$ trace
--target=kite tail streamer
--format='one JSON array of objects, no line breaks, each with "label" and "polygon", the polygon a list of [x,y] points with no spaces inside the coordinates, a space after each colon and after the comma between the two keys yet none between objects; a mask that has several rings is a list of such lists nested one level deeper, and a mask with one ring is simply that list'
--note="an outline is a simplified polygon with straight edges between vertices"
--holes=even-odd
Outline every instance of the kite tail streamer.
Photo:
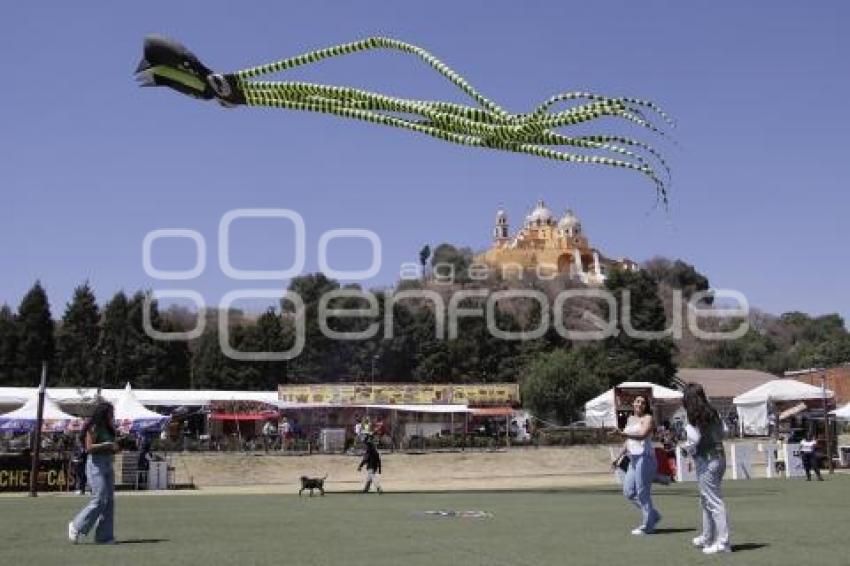
[{"label": "kite tail streamer", "polygon": [[[651,114],[660,117],[666,126],[674,127],[674,121],[658,105],[650,101],[631,97],[610,97],[588,92],[567,92],[554,95],[526,114],[511,114],[475,89],[467,80],[436,57],[420,47],[385,37],[375,37],[305,53],[297,56],[227,74],[214,73],[186,48],[168,39],[152,36],[145,40],[145,55],[136,72],[142,86],[167,86],[184,94],[203,99],[214,99],[227,106],[241,105],[287,109],[323,113],[416,132],[456,144],[515,152],[566,162],[606,165],[639,172],[651,180],[656,188],[658,197],[666,203],[671,169],[659,152],[646,142],[623,135],[604,134],[571,136],[558,131],[608,118],[617,119],[666,138],[666,133],[647,117]],[[414,55],[430,66],[476,103],[471,105],[440,101],[400,98],[355,88],[295,81],[255,80],[259,76],[281,72],[327,59],[375,49],[388,49]],[[556,112],[551,109],[559,103],[575,101],[579,103]],[[666,183],[652,166],[660,165],[666,175]],[[580,154],[558,148],[576,148]]]}]

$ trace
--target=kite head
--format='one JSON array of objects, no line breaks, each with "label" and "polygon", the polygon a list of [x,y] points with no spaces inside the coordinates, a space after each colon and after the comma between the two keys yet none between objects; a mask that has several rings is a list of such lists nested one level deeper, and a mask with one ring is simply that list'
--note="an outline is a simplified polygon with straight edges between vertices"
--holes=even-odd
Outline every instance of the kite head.
[{"label": "kite head", "polygon": [[207,100],[216,99],[223,104],[230,106],[244,103],[244,97],[234,76],[215,73],[200,61],[197,56],[180,43],[158,35],[149,35],[144,42],[143,57],[136,69],[135,74],[140,86],[165,86],[189,96]]}]

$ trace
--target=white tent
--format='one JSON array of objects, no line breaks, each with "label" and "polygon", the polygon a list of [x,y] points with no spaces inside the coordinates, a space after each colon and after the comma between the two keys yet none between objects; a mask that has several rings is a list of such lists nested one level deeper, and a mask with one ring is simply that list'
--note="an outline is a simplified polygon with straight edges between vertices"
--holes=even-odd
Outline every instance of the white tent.
[{"label": "white tent", "polygon": [[[733,403],[736,407],[742,432],[746,434],[763,435],[768,433],[768,405],[777,402],[788,402],[823,399],[824,392],[821,388],[791,379],[776,379],[763,384],[734,398]],[[826,389],[826,398],[833,398],[835,393]]]},{"label": "white tent", "polygon": [[844,420],[850,420],[850,402],[844,406],[830,412],[830,414],[834,415],[837,419]]},{"label": "white tent", "polygon": [[[213,401],[254,401],[275,404],[279,397],[277,391],[231,391],[197,390],[174,390],[134,389],[133,393],[137,400],[144,405],[153,406],[204,406]],[[51,388],[50,395],[58,404],[89,404],[98,397],[98,388]],[[37,388],[19,387],[0,387],[0,405],[16,405],[24,402],[33,394],[37,392]],[[114,404],[123,395],[124,389],[101,389],[100,396]]]},{"label": "white tent", "polygon": [[123,432],[150,431],[159,432],[169,421],[170,417],[157,413],[146,408],[136,397],[128,382],[121,394],[114,403],[114,416],[117,428]]},{"label": "white tent", "polygon": [[[585,404],[585,420],[588,427],[599,428],[617,428],[614,387]],[[680,401],[683,395],[681,392],[648,382],[623,382],[618,387],[624,388],[652,388],[652,395],[654,400],[671,401]]]},{"label": "white tent", "polygon": [[[30,396],[22,407],[7,413],[0,415],[0,432],[6,432],[23,433],[30,432],[35,428],[37,419],[38,395],[34,394]],[[82,424],[79,418],[63,412],[49,396],[44,396],[42,432],[60,432],[70,428],[77,428]]]}]

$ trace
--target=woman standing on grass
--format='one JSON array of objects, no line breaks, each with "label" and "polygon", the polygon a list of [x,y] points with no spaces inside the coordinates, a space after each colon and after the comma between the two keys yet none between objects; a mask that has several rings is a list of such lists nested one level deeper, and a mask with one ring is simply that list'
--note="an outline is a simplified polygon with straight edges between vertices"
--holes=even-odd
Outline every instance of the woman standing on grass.
[{"label": "woman standing on grass", "polygon": [[647,399],[642,396],[637,396],[633,402],[634,415],[630,417],[622,433],[626,437],[624,449],[629,459],[629,463],[623,483],[623,490],[625,497],[639,508],[642,514],[642,523],[636,528],[631,531],[633,535],[641,535],[652,534],[661,518],[660,514],[653,506],[651,495],[651,486],[656,473],[657,465],[651,438],[654,430],[654,422]]},{"label": "woman standing on grass", "polygon": [[105,401],[101,401],[96,406],[83,431],[88,458],[86,464],[86,476],[92,491],[92,499],[68,525],[68,539],[75,544],[95,526],[95,542],[101,544],[114,543],[113,523],[114,519],[114,475],[113,466],[114,454],[121,450],[116,440],[117,434],[113,424],[114,417],[113,406]]},{"label": "woman standing on grass", "polygon": [[722,440],[725,434],[724,425],[718,413],[710,404],[701,385],[690,383],[685,386],[683,402],[687,413],[688,424],[686,428],[687,440],[684,447],[695,458],[699,491],[699,497],[703,518],[703,530],[701,535],[693,539],[693,544],[698,547],[702,547],[704,553],[709,554],[731,552],[726,508],[720,490],[726,467],[725,455]]}]

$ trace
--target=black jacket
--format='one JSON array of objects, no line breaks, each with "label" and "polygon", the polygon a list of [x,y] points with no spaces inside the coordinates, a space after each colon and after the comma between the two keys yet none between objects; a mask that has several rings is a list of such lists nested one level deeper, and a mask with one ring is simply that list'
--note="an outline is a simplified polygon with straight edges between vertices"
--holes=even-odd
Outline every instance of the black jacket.
[{"label": "black jacket", "polygon": [[367,470],[379,473],[381,473],[381,459],[378,451],[374,444],[368,443],[366,446],[366,451],[362,460],[358,468],[359,471],[365,464]]}]

